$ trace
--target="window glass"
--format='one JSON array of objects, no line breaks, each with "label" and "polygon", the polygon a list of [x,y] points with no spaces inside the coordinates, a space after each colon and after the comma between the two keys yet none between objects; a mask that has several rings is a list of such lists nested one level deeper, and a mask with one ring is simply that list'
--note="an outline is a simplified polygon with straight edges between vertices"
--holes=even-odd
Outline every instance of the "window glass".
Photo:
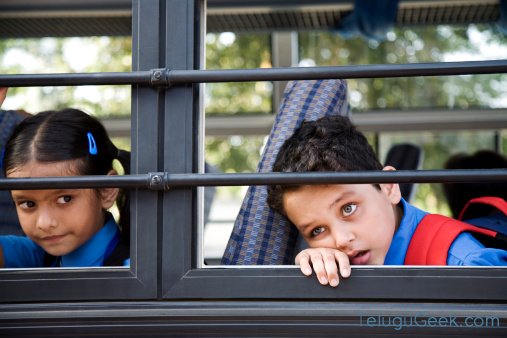
[{"label": "window glass", "polygon": [[[230,32],[210,33],[206,35],[206,69],[227,69],[270,68],[271,64],[270,42],[269,34],[238,34]],[[207,116],[225,114],[264,113],[270,113],[272,109],[271,102],[272,84],[268,82],[247,82],[245,83],[214,83],[206,84],[205,101],[205,109]]]},{"label": "window glass", "polygon": [[[494,131],[457,131],[453,132],[414,132],[382,133],[379,140],[380,146],[380,158],[384,159],[391,146],[400,143],[404,143],[408,140],[412,143],[421,147],[422,153],[422,162],[420,168],[425,170],[438,169],[444,169],[444,165],[447,159],[452,155],[459,153],[465,153],[470,154],[483,149],[495,150],[494,140],[495,140]],[[420,208],[429,212],[447,215],[451,215],[450,211],[445,198],[443,194],[441,184],[417,184],[411,203]]]},{"label": "window glass", "polygon": [[[272,102],[273,84],[269,82],[241,82],[229,83],[206,83],[205,88],[205,113],[208,129],[211,124],[210,120],[217,117],[253,116],[266,115],[272,112]],[[266,33],[258,34],[222,32],[220,33],[208,33],[206,37],[206,69],[217,69],[268,68],[272,67],[271,59],[270,36]],[[269,131],[269,124],[263,134],[239,135],[233,126],[221,125],[226,130],[218,134],[210,130],[205,139],[205,149],[206,171],[211,172],[230,173],[255,172],[266,135]],[[204,228],[203,241],[205,262],[209,264],[219,264],[222,255],[246,191],[248,187],[218,187],[204,189]]]},{"label": "window glass", "polygon": [[[0,73],[5,74],[80,73],[103,72],[129,72],[132,68],[132,37],[98,37],[43,38],[37,39],[0,39]],[[102,86],[68,86],[16,87],[10,88],[2,109],[7,110],[23,110],[32,114],[47,110],[57,110],[69,107],[76,108],[96,117],[102,122],[116,147],[123,150],[131,151],[130,126],[131,96],[131,85],[125,85],[117,86],[106,85]],[[121,165],[116,159],[113,163],[114,167],[120,174],[124,173]],[[109,211],[118,219],[119,212],[115,203]],[[2,196],[8,198],[8,192],[2,191]],[[16,222],[16,228],[20,227]]]},{"label": "window glass", "polygon": [[[204,259],[207,264],[219,264],[244,197],[248,187],[238,186],[218,187],[214,188],[206,187],[204,193],[204,233],[203,237],[204,253]],[[255,172],[259,161],[265,137],[261,136],[246,136],[235,135],[227,137],[206,137],[206,168],[208,172],[234,173],[249,172]]]},{"label": "window glass", "polygon": [[[501,59],[507,51],[505,39],[489,25],[471,25],[467,26],[427,26],[393,29],[385,42],[367,41],[362,38],[344,39],[334,32],[310,31],[299,32],[299,66],[320,66],[417,63]],[[358,116],[363,113],[381,114],[387,110],[409,115],[412,110],[450,110],[503,108],[507,103],[507,97],[502,89],[507,83],[507,76],[503,74],[485,75],[442,76],[426,77],[363,79],[348,79],[349,99],[354,115]],[[422,169],[442,169],[445,159],[459,151],[471,152],[480,149],[498,149],[498,131],[493,130],[449,131],[432,132],[432,127],[429,123],[426,131],[419,130],[399,132],[365,131],[370,144],[377,150],[379,159],[383,160],[392,145],[409,140],[421,147],[423,154]],[[208,69],[221,69],[270,67],[269,35],[224,33],[208,33],[206,40],[206,60]],[[205,110],[207,119],[222,115],[244,116],[249,113],[270,112],[271,84],[263,82],[240,83],[206,84]],[[265,133],[259,136],[256,142],[247,141],[245,135],[230,136],[236,132],[231,129],[229,136],[206,136],[206,161],[222,172],[255,172]],[[218,187],[204,232],[204,255],[210,262],[219,258],[227,239],[246,191],[244,187]],[[439,184],[418,184],[411,202],[416,206],[427,211],[451,215]],[[252,52],[259,47],[261,52]]]},{"label": "window glass", "polygon": [[[396,28],[389,32],[385,42],[367,41],[361,38],[345,40],[338,35],[328,32],[303,32],[299,34],[300,48],[300,66],[356,65],[361,64],[391,64],[488,60],[505,58],[507,45],[503,36],[490,25],[470,25],[468,26],[424,26],[407,28]],[[504,108],[507,104],[507,96],[502,88],[507,82],[507,74],[443,76],[403,78],[349,79],[349,99],[354,115],[366,112],[382,114],[386,110],[405,112],[409,118],[412,109],[425,109],[430,110],[435,108],[455,110],[477,108],[485,109]],[[431,132],[432,126],[428,124],[428,132],[419,131],[396,133],[379,132],[379,158],[383,159],[391,145],[408,141],[418,144],[423,150],[423,164],[421,169],[441,169],[446,158],[456,152],[465,152],[470,153],[480,149],[503,150],[496,147],[496,131],[473,131]],[[414,204],[424,210],[450,215],[439,184],[420,184],[417,189]]]},{"label": "window glass", "polygon": [[[366,41],[361,38],[345,40],[338,35],[328,32],[303,32],[299,34],[300,48],[300,66],[324,66],[374,64],[393,64],[504,59],[507,52],[507,45],[503,36],[489,26],[483,25],[471,25],[469,26],[425,26],[410,28],[396,28],[388,34],[386,42]],[[357,111],[373,109],[414,108],[425,108],[443,107],[450,108],[489,107],[493,108],[504,107],[507,99],[505,92],[501,89],[507,81],[507,74],[494,74],[490,75],[423,77],[383,79],[349,79],[350,105]]]},{"label": "window glass", "polygon": [[[100,72],[120,72],[131,71],[132,57],[132,45],[130,37],[105,37],[97,37],[22,39],[12,39],[0,40],[0,73],[5,74],[77,73]],[[11,88],[3,107],[5,109],[23,109],[29,112],[35,112],[72,106],[101,117],[122,116],[130,116],[130,86],[91,86],[69,87],[27,87]]]}]

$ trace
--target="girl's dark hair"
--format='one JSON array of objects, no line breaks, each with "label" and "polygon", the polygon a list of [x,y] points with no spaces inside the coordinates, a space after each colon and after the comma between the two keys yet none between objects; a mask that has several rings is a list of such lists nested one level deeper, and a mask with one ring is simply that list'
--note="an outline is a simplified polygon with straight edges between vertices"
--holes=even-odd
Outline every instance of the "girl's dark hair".
[{"label": "girl's dark hair", "polygon": [[[3,169],[5,175],[15,171],[32,160],[39,162],[56,162],[74,160],[78,160],[77,170],[79,175],[106,175],[113,167],[113,160],[117,159],[123,167],[126,174],[130,173],[130,152],[120,151],[112,142],[102,124],[95,118],[79,110],[69,108],[58,111],[47,111],[36,114],[25,119],[16,128],[6,145],[4,156]],[[117,200],[117,205],[120,211],[120,226],[122,230],[122,237],[129,242],[129,204],[128,191],[120,191]]]}]

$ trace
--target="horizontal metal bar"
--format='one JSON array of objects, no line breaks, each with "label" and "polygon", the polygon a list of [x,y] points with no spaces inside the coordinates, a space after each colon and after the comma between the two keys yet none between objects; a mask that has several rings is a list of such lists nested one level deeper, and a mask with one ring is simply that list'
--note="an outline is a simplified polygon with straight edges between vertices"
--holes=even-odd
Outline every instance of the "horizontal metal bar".
[{"label": "horizontal metal bar", "polygon": [[6,190],[48,189],[105,187],[136,188],[157,190],[203,186],[235,186],[280,184],[284,185],[299,184],[361,184],[384,183],[441,183],[446,182],[450,183],[491,182],[507,181],[507,169],[464,169],[462,170],[415,170],[381,171],[331,172],[283,173],[250,173],[228,174],[200,174],[196,173],[180,174],[172,174],[165,172],[151,173],[144,175],[109,176],[105,175],[89,176],[0,179],[0,189]]},{"label": "horizontal metal bar", "polygon": [[124,188],[150,188],[150,182],[154,174],[146,174],[144,175],[104,175],[65,177],[50,177],[28,178],[14,178],[0,179],[0,189],[5,190],[54,189],[79,188],[88,188],[92,187],[97,188],[113,187]]},{"label": "horizontal metal bar", "polygon": [[250,173],[228,174],[171,174],[165,173],[164,181],[168,188],[195,186],[227,186],[280,184],[284,185],[299,184],[352,184],[391,183],[395,182],[402,183],[424,183],[459,182],[463,183],[472,182],[490,182],[507,181],[507,169],[474,169],[472,170],[410,170],[388,171],[366,171],[344,172],[317,172],[295,173]]},{"label": "horizontal metal bar", "polygon": [[338,78],[342,79],[363,78],[402,77],[478,74],[507,73],[507,60],[451,62],[384,65],[331,66],[327,67],[291,67],[251,69],[205,70],[170,70],[167,76],[171,85],[182,83],[240,82],[290,80],[321,79],[329,79]]},{"label": "horizontal metal bar", "polygon": [[340,79],[428,76],[462,75],[477,74],[507,73],[507,60],[493,60],[487,61],[450,62],[378,65],[366,65],[315,67],[291,67],[269,68],[209,70],[184,70],[154,69],[149,71],[100,73],[44,74],[34,74],[0,75],[0,86],[20,87],[37,86],[51,86],[140,84],[144,85],[161,86],[195,83],[233,82],[275,81],[342,78]]},{"label": "horizontal metal bar", "polygon": [[151,75],[152,71],[138,71],[134,72],[113,72],[91,73],[64,73],[42,74],[27,74],[5,75],[0,75],[0,86],[17,87],[48,86],[72,86],[95,85],[124,85],[133,84],[150,85]]}]

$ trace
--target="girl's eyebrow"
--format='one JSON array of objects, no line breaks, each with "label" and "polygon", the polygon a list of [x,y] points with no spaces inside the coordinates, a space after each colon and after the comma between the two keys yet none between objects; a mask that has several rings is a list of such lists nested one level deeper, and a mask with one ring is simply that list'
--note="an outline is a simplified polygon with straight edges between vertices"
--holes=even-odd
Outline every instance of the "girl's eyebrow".
[{"label": "girl's eyebrow", "polygon": [[21,193],[19,193],[12,191],[11,194],[13,200],[27,199],[31,199],[23,192],[25,191],[21,191]]},{"label": "girl's eyebrow", "polygon": [[[17,190],[11,192],[13,200],[14,199],[32,199],[30,193],[26,193],[26,190]],[[58,189],[56,190],[51,190],[51,195],[57,195],[64,194],[68,194],[70,190],[76,190],[74,189]]]}]

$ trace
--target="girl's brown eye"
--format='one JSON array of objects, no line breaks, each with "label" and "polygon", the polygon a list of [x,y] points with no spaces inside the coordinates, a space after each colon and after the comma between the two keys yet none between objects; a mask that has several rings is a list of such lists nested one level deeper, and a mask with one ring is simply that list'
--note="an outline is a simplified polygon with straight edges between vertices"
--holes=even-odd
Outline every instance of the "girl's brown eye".
[{"label": "girl's brown eye", "polygon": [[62,196],[58,198],[58,203],[62,204],[69,203],[72,199],[72,197],[67,195],[66,196]]},{"label": "girl's brown eye", "polygon": [[32,201],[24,201],[18,204],[20,208],[25,209],[27,209],[35,207],[35,203]]}]

